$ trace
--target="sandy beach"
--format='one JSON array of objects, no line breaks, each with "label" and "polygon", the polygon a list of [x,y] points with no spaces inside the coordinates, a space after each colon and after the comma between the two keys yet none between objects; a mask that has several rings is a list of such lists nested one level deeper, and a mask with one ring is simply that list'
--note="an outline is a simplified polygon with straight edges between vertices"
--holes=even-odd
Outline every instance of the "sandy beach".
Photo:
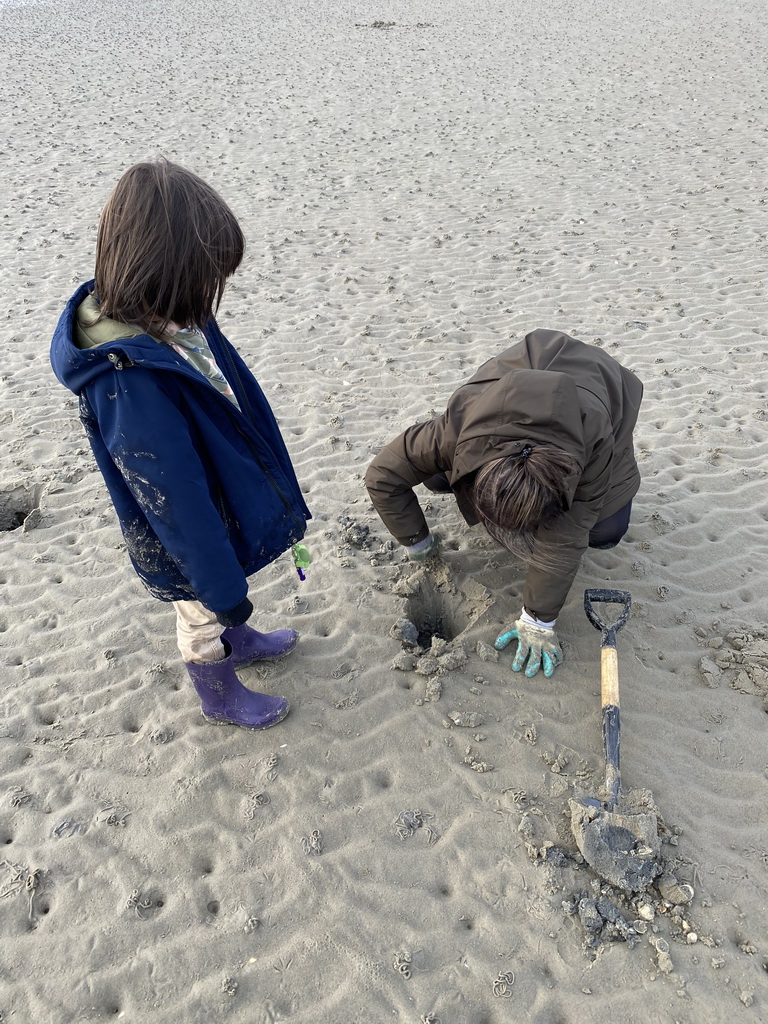
[{"label": "sandy beach", "polygon": [[[768,22],[757,0],[523,2],[299,0],[295,2],[33,2],[0,4],[2,213],[0,240],[0,1020],[20,1024],[113,1020],[158,1024],[363,1024],[751,1023],[768,1019],[768,308],[764,282],[768,244]],[[313,516],[306,539],[314,560],[302,584],[287,554],[250,581],[256,627],[298,629],[299,647],[283,662],[243,670],[245,685],[289,697],[292,714],[269,733],[208,726],[175,647],[173,609],[150,598],[129,566],[114,513],[77,417],[77,400],[52,377],[49,339],[68,296],[92,275],[98,213],[117,179],[131,163],[163,155],[192,169],[219,190],[241,220],[249,249],[225,296],[218,318],[272,402]],[[405,426],[441,411],[450,393],[489,357],[536,328],[554,328],[601,347],[638,374],[647,389],[635,440],[643,482],[624,543],[586,556],[557,626],[567,659],[550,680],[517,675],[492,642],[519,614],[524,568],[480,529],[465,526],[451,497],[418,492],[443,552],[425,567],[407,561],[377,518],[361,480],[373,455]],[[666,884],[629,899],[607,885],[581,859],[570,827],[569,797],[601,788],[600,637],[583,614],[583,590],[600,586],[631,591],[634,614],[619,635],[624,787],[651,791],[661,830]],[[439,620],[446,639],[416,656],[396,635],[403,618],[427,629]],[[588,928],[583,901],[616,907],[631,930]]]}]

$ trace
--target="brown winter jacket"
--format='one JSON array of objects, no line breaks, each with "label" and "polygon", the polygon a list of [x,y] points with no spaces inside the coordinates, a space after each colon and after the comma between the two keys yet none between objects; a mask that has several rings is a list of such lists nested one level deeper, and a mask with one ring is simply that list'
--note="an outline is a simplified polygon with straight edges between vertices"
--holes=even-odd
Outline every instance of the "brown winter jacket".
[{"label": "brown winter jacket", "polygon": [[539,529],[534,540],[534,563],[529,567],[524,590],[524,607],[544,622],[556,618],[566,599],[593,526],[619,510],[631,500],[639,488],[640,478],[634,455],[632,436],[643,392],[641,380],[602,350],[555,331],[537,330],[486,363],[452,395],[443,414],[427,422],[415,424],[381,450],[370,465],[365,480],[369,494],[386,527],[401,544],[411,545],[428,536],[428,526],[412,488],[440,471],[447,476],[463,517],[471,526],[479,522],[471,500],[473,477],[486,462],[518,452],[526,443],[550,442],[574,455],[579,469],[568,481],[567,510],[553,524]]}]

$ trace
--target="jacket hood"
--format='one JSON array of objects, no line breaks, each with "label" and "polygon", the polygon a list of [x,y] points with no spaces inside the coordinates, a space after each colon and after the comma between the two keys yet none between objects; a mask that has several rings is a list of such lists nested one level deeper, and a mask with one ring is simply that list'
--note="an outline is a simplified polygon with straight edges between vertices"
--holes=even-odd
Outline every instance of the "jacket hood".
[{"label": "jacket hood", "polygon": [[60,317],[51,342],[50,357],[53,370],[58,380],[73,393],[78,394],[96,377],[124,364],[149,365],[156,367],[164,365],[178,369],[183,361],[169,348],[148,334],[137,333],[136,329],[125,325],[125,336],[100,342],[98,329],[94,333],[94,347],[78,348],[78,307],[93,292],[94,284],[92,280],[80,286],[67,303]]},{"label": "jacket hood", "polygon": [[511,370],[499,379],[490,381],[474,378],[452,397],[447,416],[460,424],[450,478],[451,485],[455,486],[461,479],[475,472],[491,460],[516,454],[527,444],[550,443],[559,446],[575,457],[578,464],[577,478],[583,468],[585,459],[585,441],[576,385],[568,374],[538,369]]}]

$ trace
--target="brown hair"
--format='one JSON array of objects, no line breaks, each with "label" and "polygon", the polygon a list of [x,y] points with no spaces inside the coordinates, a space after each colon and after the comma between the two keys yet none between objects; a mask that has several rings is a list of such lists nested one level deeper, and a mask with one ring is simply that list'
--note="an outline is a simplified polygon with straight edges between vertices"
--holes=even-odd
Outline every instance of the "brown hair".
[{"label": "brown hair", "polygon": [[244,237],[234,214],[215,190],[196,175],[178,165],[164,160],[135,164],[124,173],[111,194],[100,217],[96,254],[95,289],[103,316],[140,327],[158,337],[172,320],[181,326],[204,327],[220,303],[227,278],[238,268],[244,254]]},{"label": "brown hair", "polygon": [[533,445],[526,442],[519,453],[493,460],[482,467],[476,476],[473,487],[473,501],[479,518],[489,533],[503,546],[520,554],[520,546],[530,549],[530,542],[538,527],[553,522],[566,508],[566,492],[567,478],[576,468],[576,460],[563,449],[548,443]]}]

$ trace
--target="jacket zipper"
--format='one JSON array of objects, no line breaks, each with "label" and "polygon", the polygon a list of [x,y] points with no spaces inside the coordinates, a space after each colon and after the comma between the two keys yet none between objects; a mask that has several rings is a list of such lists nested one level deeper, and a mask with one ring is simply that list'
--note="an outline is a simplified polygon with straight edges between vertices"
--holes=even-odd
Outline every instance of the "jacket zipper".
[{"label": "jacket zipper", "polygon": [[[259,454],[254,447],[250,439],[243,431],[240,426],[236,424],[238,431],[251,449],[262,470],[275,491],[283,502],[294,521],[304,532],[307,524],[297,516],[282,490],[277,484],[268,468],[264,465]],[[221,348],[226,358],[229,367],[238,387],[238,399],[244,402],[249,420],[253,422],[253,413],[238,372],[230,353],[227,348],[226,344],[222,344]],[[219,326],[216,324],[217,332]]]}]

